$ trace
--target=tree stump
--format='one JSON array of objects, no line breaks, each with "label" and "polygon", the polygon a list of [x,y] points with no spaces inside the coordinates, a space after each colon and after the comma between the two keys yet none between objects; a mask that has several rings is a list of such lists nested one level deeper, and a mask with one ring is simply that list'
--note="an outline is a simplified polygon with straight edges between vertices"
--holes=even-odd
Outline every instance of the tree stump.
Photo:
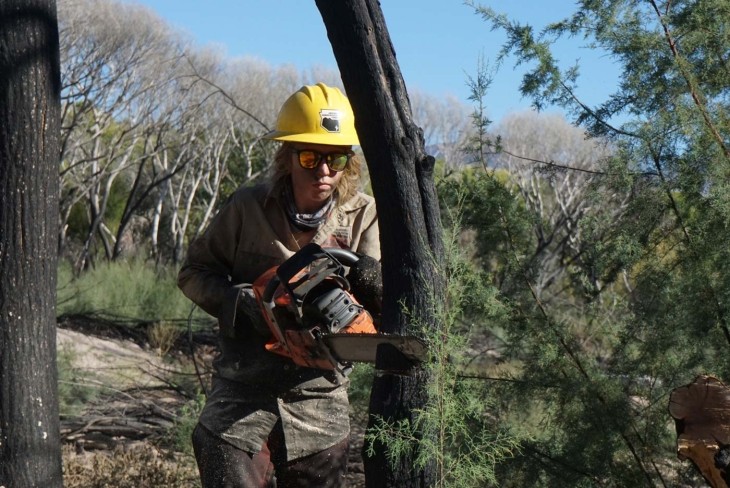
[{"label": "tree stump", "polygon": [[697,377],[693,383],[674,389],[670,395],[669,412],[675,420],[677,435],[677,449],[678,457],[683,460],[688,459],[695,465],[702,475],[713,488],[728,488],[730,481],[730,411],[730,390],[718,378],[702,375]]}]

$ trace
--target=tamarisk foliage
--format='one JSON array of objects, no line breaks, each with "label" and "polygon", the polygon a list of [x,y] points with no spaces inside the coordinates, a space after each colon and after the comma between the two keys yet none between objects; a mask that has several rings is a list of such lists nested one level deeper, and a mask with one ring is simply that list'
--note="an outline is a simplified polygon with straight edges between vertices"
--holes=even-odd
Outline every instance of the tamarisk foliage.
[{"label": "tamarisk foliage", "polygon": [[[562,106],[596,146],[591,159],[579,163],[560,153],[527,154],[530,149],[491,134],[479,153],[483,169],[463,172],[456,181],[439,185],[447,207],[455,201],[454,182],[464,198],[464,225],[477,247],[474,259],[489,275],[508,311],[503,320],[481,321],[484,333],[498,349],[479,356],[484,387],[492,399],[488,413],[523,440],[519,453],[497,467],[498,486],[676,486],[701,483],[690,465],[677,461],[674,426],[667,412],[668,393],[703,372],[728,379],[730,336],[727,305],[730,296],[729,187],[730,168],[729,65],[730,38],[725,23],[730,7],[725,1],[679,2],[578,1],[575,13],[538,32],[487,7],[473,6],[494,29],[502,30],[508,36],[498,61],[514,56],[518,65],[527,68],[521,88],[538,109]],[[600,49],[621,71],[618,89],[600,105],[590,106],[579,99],[580,65],[564,65],[551,52],[551,43],[564,36],[578,39],[591,49]],[[583,173],[579,206],[557,182]]]}]

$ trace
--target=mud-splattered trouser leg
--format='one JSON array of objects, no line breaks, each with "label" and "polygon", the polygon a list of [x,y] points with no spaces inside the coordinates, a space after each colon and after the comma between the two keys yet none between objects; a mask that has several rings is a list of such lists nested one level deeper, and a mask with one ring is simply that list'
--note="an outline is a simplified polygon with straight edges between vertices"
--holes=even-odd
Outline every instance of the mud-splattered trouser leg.
[{"label": "mud-splattered trouser leg", "polygon": [[242,450],[238,449],[214,435],[199,423],[192,434],[192,442],[203,488],[272,488],[277,487],[273,480],[273,466],[270,461],[268,448],[265,444],[259,453],[253,455]]},{"label": "mud-splattered trouser leg", "polygon": [[338,444],[320,452],[298,459],[287,462],[283,434],[279,424],[274,430],[268,440],[259,453],[251,454],[236,448],[212,434],[204,427],[198,424],[193,433],[193,445],[203,488],[340,488],[344,486],[348,455],[349,439],[344,440]]},{"label": "mud-splattered trouser leg", "polygon": [[279,422],[269,437],[268,444],[271,455],[271,461],[275,465],[276,481],[275,488],[340,488],[345,486],[345,477],[347,469],[349,442],[349,437],[329,448],[311,455],[291,461],[286,462],[286,451],[284,443],[284,435]]}]

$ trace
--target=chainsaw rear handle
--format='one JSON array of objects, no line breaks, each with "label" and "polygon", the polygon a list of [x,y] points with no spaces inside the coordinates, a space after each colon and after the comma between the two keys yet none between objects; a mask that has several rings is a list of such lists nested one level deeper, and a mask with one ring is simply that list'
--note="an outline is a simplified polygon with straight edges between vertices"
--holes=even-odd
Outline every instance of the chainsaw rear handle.
[{"label": "chainsaw rear handle", "polygon": [[275,275],[267,285],[262,296],[262,301],[267,304],[272,302],[274,294],[279,285],[283,283],[287,286],[292,278],[316,260],[326,257],[330,257],[339,266],[337,271],[344,279],[344,273],[343,266],[353,266],[360,258],[357,254],[350,250],[339,248],[323,248],[317,244],[313,243],[309,243],[303,247],[292,256],[279,266]]}]

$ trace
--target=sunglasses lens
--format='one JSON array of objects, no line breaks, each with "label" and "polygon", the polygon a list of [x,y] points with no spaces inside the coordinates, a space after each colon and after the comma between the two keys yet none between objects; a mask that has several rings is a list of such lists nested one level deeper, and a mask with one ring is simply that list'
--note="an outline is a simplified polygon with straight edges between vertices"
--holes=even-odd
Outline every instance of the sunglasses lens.
[{"label": "sunglasses lens", "polygon": [[323,156],[330,170],[337,172],[343,171],[346,167],[351,157],[351,154],[343,153],[333,153],[323,154],[314,150],[297,150],[300,167],[307,169],[313,169],[317,168]]},{"label": "sunglasses lens", "polygon": [[338,172],[344,170],[349,160],[349,155],[345,154],[337,153],[333,153],[328,156],[328,166],[334,171]]},{"label": "sunglasses lens", "polygon": [[313,151],[306,150],[302,151],[299,151],[299,162],[302,167],[308,169],[312,169],[317,167],[320,159],[320,154]]}]

